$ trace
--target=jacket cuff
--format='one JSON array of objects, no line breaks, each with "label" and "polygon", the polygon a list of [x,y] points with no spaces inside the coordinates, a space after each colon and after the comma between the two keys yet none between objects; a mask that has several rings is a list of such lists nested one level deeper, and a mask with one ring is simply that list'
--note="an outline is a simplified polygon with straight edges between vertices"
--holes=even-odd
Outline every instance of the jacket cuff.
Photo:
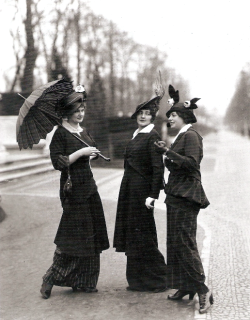
[{"label": "jacket cuff", "polygon": [[182,165],[183,161],[183,160],[182,156],[176,153],[172,150],[168,150],[166,153],[167,158],[170,159],[171,162],[174,162],[180,166]]}]

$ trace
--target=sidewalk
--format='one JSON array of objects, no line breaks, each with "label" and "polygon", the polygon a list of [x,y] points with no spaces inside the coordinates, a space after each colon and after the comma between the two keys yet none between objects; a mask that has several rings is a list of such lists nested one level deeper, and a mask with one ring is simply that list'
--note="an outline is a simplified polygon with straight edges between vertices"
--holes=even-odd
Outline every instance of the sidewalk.
[{"label": "sidewalk", "polygon": [[[203,175],[203,185],[211,204],[199,217],[200,226],[202,224],[209,235],[210,233],[210,243],[207,249],[210,251],[209,260],[208,284],[213,290],[215,303],[211,312],[205,315],[205,319],[222,320],[246,320],[250,319],[250,276],[249,272],[250,262],[250,235],[249,231],[250,221],[249,207],[250,208],[249,186],[250,178],[250,140],[233,133],[222,131],[216,136],[216,140],[205,140],[204,146],[210,148],[210,156],[213,152],[216,159],[214,170],[211,173],[207,172]],[[206,147],[205,152],[206,158]]]}]

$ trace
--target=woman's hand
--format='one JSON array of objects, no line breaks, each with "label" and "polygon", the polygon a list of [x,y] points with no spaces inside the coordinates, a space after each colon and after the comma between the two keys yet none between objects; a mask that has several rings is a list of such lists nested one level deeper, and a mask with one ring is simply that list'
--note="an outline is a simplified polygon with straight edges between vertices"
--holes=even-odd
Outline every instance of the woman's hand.
[{"label": "woman's hand", "polygon": [[78,160],[81,157],[85,156],[87,157],[92,156],[96,156],[100,151],[94,147],[85,147],[76,151],[70,155],[69,156],[69,164],[71,164]]},{"label": "woman's hand", "polygon": [[155,146],[155,149],[157,153],[163,154],[170,149],[166,147],[166,143],[164,141],[160,141],[158,140],[154,142]]},{"label": "woman's hand", "polygon": [[145,204],[148,209],[150,209],[154,208],[154,203],[155,199],[150,197],[149,197],[147,198],[146,199]]},{"label": "woman's hand", "polygon": [[96,148],[94,147],[85,147],[79,150],[80,156],[93,156],[101,152]]}]

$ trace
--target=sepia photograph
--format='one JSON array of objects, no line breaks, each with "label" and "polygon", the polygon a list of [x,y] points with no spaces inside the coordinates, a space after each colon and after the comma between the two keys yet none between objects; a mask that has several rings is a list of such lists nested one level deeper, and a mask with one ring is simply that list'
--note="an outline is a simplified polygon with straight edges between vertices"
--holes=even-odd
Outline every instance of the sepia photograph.
[{"label": "sepia photograph", "polygon": [[250,6],[247,0],[154,0],[2,0],[0,7],[1,48],[0,55],[0,320],[229,320],[250,320],[250,210],[249,184],[250,180]]}]

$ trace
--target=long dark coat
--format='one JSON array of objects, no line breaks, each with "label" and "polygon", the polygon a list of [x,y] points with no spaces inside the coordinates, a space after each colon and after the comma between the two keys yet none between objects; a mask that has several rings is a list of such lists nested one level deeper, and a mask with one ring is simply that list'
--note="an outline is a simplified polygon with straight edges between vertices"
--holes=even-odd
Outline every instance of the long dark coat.
[{"label": "long dark coat", "polygon": [[[165,187],[165,193],[170,196],[178,197],[178,202],[181,197],[183,201],[189,202],[197,208],[203,208],[208,207],[209,203],[202,186],[201,180],[200,165],[203,155],[202,137],[191,127],[186,132],[179,134],[179,135],[170,148],[166,155],[165,164],[167,168],[170,172],[168,181]],[[168,196],[167,201],[168,203]]]},{"label": "long dark coat", "polygon": [[180,134],[175,141],[166,154],[165,164],[170,172],[168,182],[165,186],[167,209],[167,286],[171,288],[201,293],[206,293],[208,289],[205,284],[205,276],[196,241],[197,218],[200,208],[204,208],[208,206],[209,202],[206,196],[201,183],[200,165],[203,155],[202,137],[191,127],[185,132]]},{"label": "long dark coat", "polygon": [[[92,256],[100,252],[109,248],[109,244],[106,227],[105,219],[102,205],[95,181],[90,166],[89,157],[81,157],[73,163],[69,167],[72,184],[72,191],[70,195],[65,196],[63,189],[68,176],[68,159],[69,155],[84,147],[84,145],[63,128],[59,127],[55,132],[50,145],[50,155],[54,168],[61,171],[60,186],[60,197],[63,209],[63,213],[54,242],[64,252],[68,254],[80,256]],[[92,146],[96,144],[84,127],[81,133],[81,138]]]},{"label": "long dark coat", "polygon": [[145,205],[145,201],[147,197],[151,197],[157,199],[160,191],[163,187],[163,180],[164,168],[162,156],[155,151],[154,142],[160,138],[156,130],[153,129],[150,133],[138,133],[136,137],[129,142],[125,151],[125,157],[124,166],[125,170],[120,189],[117,211],[114,240],[114,246],[118,252],[124,252],[128,255],[133,256],[151,256],[158,246],[157,241],[157,236],[153,212],[153,209],[148,209]]}]

